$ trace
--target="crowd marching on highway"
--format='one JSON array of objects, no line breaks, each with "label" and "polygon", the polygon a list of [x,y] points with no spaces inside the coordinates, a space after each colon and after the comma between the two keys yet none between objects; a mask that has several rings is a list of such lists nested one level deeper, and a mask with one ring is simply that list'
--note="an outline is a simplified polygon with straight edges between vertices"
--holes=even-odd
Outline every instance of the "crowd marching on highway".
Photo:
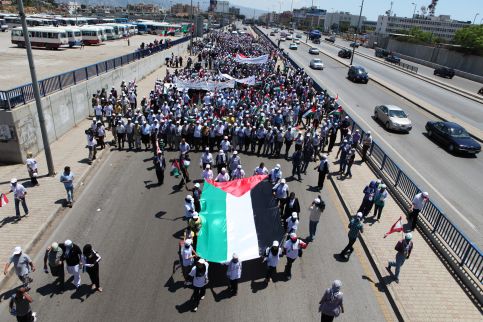
[{"label": "crowd marching on highway", "polygon": [[[139,100],[136,81],[122,82],[119,89],[103,90],[92,97],[93,119],[92,125],[86,132],[89,161],[95,160],[97,150],[106,148],[106,144],[131,151],[151,151],[158,183],[163,185],[165,169],[170,165],[170,174],[180,178],[179,189],[185,188],[191,192],[185,199],[183,209],[186,228],[179,252],[181,268],[186,286],[193,287],[192,303],[194,312],[205,295],[205,289],[208,282],[209,263],[196,253],[197,236],[203,225],[200,215],[203,181],[222,182],[239,179],[253,175],[266,175],[273,186],[273,196],[279,203],[281,223],[287,233],[282,241],[276,240],[260,254],[266,265],[266,283],[270,282],[283,256],[287,257],[284,271],[286,280],[290,280],[292,265],[308,245],[315,240],[317,224],[326,205],[320,194],[314,197],[310,207],[303,207],[286,182],[287,173],[297,180],[315,170],[318,174],[318,192],[322,191],[327,175],[333,174],[348,178],[352,177],[351,168],[356,161],[357,149],[361,151],[361,162],[365,161],[372,139],[370,132],[362,137],[358,130],[351,132],[352,123],[335,98],[314,89],[312,79],[301,69],[292,68],[285,55],[262,38],[255,38],[248,34],[237,34],[215,31],[193,44],[194,62],[190,57],[183,67],[183,60],[176,57],[175,71],[168,70],[164,78],[156,81],[150,93]],[[102,291],[99,281],[99,267],[100,255],[88,244],[81,248],[70,240],[60,243],[54,242],[45,253],[45,269],[58,279],[61,290],[64,283],[64,263],[69,274],[74,276],[73,284],[79,288],[81,281],[80,272],[87,270],[93,285],[93,290]],[[364,229],[364,222],[373,208],[373,216],[377,221],[381,216],[388,193],[385,185],[380,181],[373,180],[365,187],[360,208],[349,224],[348,245],[339,254],[343,257],[350,256],[355,242]],[[18,314],[32,314],[29,303],[33,299],[27,294],[32,279],[30,275],[35,269],[32,260],[17,247],[5,267],[5,273],[12,262],[23,285],[13,299]],[[320,302],[321,321],[330,321],[344,311],[341,281],[335,280],[325,292]],[[226,264],[230,293],[236,296],[242,272],[242,263],[235,253]],[[407,233],[396,247],[396,260],[387,267],[396,266],[395,278],[397,282],[400,268],[412,251],[411,233]],[[20,218],[20,203],[27,215],[26,189],[12,178],[11,192],[15,194],[16,216]],[[67,166],[60,180],[66,188],[68,205],[72,205],[74,173]],[[425,191],[415,196],[410,217],[414,229],[419,211],[429,197]],[[245,57],[269,56],[266,62],[258,64],[238,63],[234,54],[241,54]],[[255,155],[260,158],[260,165],[254,169],[244,169],[243,155]],[[300,239],[296,231],[301,224],[308,224],[309,238]],[[331,172],[327,154],[336,153],[339,168]],[[36,180],[34,166],[37,162],[31,157],[26,163],[32,178]],[[292,170],[284,170],[277,161],[280,157],[292,162]],[[202,152],[199,160],[191,159],[190,153]],[[105,140],[107,131],[111,131],[113,139],[110,143]],[[167,150],[176,157],[168,160],[164,157]],[[254,76],[256,81],[250,84],[246,79]],[[227,84],[233,79],[237,80],[235,87]],[[309,217],[299,216],[308,209]],[[203,83],[203,88],[189,88]]]}]

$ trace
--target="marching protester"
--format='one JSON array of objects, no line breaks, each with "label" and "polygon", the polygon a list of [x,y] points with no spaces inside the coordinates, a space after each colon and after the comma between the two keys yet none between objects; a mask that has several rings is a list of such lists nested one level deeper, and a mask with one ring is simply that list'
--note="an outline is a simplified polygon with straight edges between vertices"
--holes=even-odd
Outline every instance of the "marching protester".
[{"label": "marching protester", "polygon": [[341,252],[339,255],[342,257],[345,257],[346,253],[349,252],[349,256],[351,255],[354,249],[353,246],[355,242],[356,242],[359,235],[359,233],[363,233],[363,222],[362,224],[363,214],[359,211],[356,216],[350,220],[350,222],[348,226],[349,229],[348,236],[349,241],[347,245]]},{"label": "marching protester", "polygon": [[9,304],[9,308],[11,313],[16,316],[18,322],[36,322],[36,312],[32,312],[31,305],[30,305],[33,301],[32,297],[28,293],[28,288],[24,287],[20,287],[11,298]]},{"label": "marching protester", "polygon": [[74,178],[74,175],[69,166],[64,167],[64,171],[60,177],[60,182],[64,184],[64,187],[66,191],[67,195],[66,199],[68,207],[72,207],[73,200],[74,196],[73,197],[74,190],[74,186],[73,182]]},{"label": "marching protester", "polygon": [[318,180],[317,187],[319,191],[323,189],[324,182],[326,177],[329,173],[329,165],[326,154],[322,154],[320,162],[319,165],[315,168],[313,169],[318,171]]},{"label": "marching protester", "polygon": [[15,206],[16,217],[15,221],[17,222],[21,220],[20,211],[20,204],[21,204],[25,214],[25,217],[29,216],[29,210],[27,206],[25,196],[26,198],[27,192],[27,191],[23,185],[19,183],[18,182],[16,178],[12,178],[10,182],[11,184],[10,189],[11,190],[5,194],[7,195],[13,192],[14,196],[14,200]]},{"label": "marching protester", "polygon": [[191,270],[189,274],[193,279],[193,294],[191,298],[194,304],[193,312],[197,312],[200,301],[205,298],[206,286],[208,283],[208,272],[209,264],[201,257],[196,263]]},{"label": "marching protester", "polygon": [[101,293],[103,290],[100,286],[99,271],[99,261],[101,260],[101,256],[93,249],[91,244],[87,244],[83,247],[82,256],[82,262],[83,268],[88,274],[91,280],[92,284],[92,290],[96,290]]},{"label": "marching protester", "polygon": [[335,317],[339,317],[340,313],[344,313],[343,298],[343,294],[340,290],[342,286],[341,280],[334,280],[331,287],[326,289],[322,298],[319,304],[319,312],[321,312],[321,322],[329,322],[333,321]]},{"label": "marching protester", "polygon": [[158,181],[158,185],[162,185],[164,182],[164,172],[166,167],[166,163],[163,152],[160,150],[158,150],[156,155],[153,159],[156,175]]},{"label": "marching protester", "polygon": [[388,193],[386,189],[386,185],[385,184],[381,184],[378,190],[376,191],[374,199],[374,211],[373,218],[374,216],[378,222],[380,218],[381,217],[383,208],[384,208],[385,202],[388,196]]},{"label": "marching protester", "polygon": [[237,254],[233,252],[232,259],[229,261],[224,263],[227,267],[227,271],[226,273],[229,280],[229,288],[228,288],[232,295],[236,296],[238,291],[238,283],[242,273],[242,262],[240,262]]},{"label": "marching protester", "polygon": [[399,284],[399,278],[400,270],[401,266],[405,263],[406,259],[409,259],[411,252],[413,248],[412,235],[411,233],[406,233],[403,239],[398,241],[395,247],[396,252],[397,250],[395,261],[389,261],[388,264],[387,269],[389,272],[392,266],[396,267],[395,268],[394,280]]},{"label": "marching protester", "polygon": [[31,182],[32,186],[35,186],[39,185],[37,177],[38,177],[38,165],[37,161],[33,157],[32,151],[27,153],[26,165]]},{"label": "marching protester", "polygon": [[313,241],[315,240],[316,230],[322,213],[325,209],[325,203],[319,195],[318,197],[314,199],[314,200],[309,208],[310,213],[309,218],[309,234],[308,241]]},{"label": "marching protester", "polygon": [[27,291],[30,290],[29,284],[34,280],[29,276],[30,272],[35,272],[36,269],[32,261],[28,255],[23,252],[21,246],[16,246],[13,251],[12,255],[7,262],[4,267],[4,275],[6,275],[11,264],[13,264],[17,276],[20,280]]},{"label": "marching protester", "polygon": [[290,280],[292,276],[291,271],[293,262],[298,258],[302,256],[302,252],[307,246],[307,244],[298,238],[295,232],[291,232],[287,240],[284,245],[284,252],[287,257],[287,262],[285,268],[285,272],[287,280]]},{"label": "marching protester", "polygon": [[298,214],[300,214],[300,204],[298,198],[295,197],[295,193],[294,192],[290,192],[289,198],[285,204],[285,206],[284,210],[282,214],[282,221],[284,224],[285,229],[287,228],[286,225],[286,221],[294,212]]},{"label": "marching protester", "polygon": [[56,277],[56,281],[54,281],[54,284],[59,283],[58,287],[61,294],[64,289],[65,276],[64,265],[63,251],[57,242],[53,242],[50,247],[46,249],[44,257],[44,270],[47,274],[50,267],[50,272],[52,276]]},{"label": "marching protester", "polygon": [[193,240],[189,238],[184,240],[183,246],[181,249],[181,266],[184,279],[184,287],[188,286],[192,284],[190,274],[192,268],[194,263],[194,259],[198,256],[192,245],[193,244]]},{"label": "marching protester", "polygon": [[82,268],[82,261],[81,263],[82,256],[82,252],[79,246],[75,244],[70,240],[66,240],[64,243],[59,245],[62,249],[63,253],[63,258],[66,264],[67,268],[67,272],[74,277],[73,283],[76,289],[80,288],[81,280],[81,275],[80,275]]},{"label": "marching protester", "polygon": [[265,255],[263,261],[267,263],[267,271],[265,281],[265,283],[269,283],[271,278],[273,282],[273,276],[276,272],[276,269],[279,262],[282,254],[282,250],[279,246],[279,242],[275,240],[274,242],[273,240],[272,246],[267,248],[265,251]]}]

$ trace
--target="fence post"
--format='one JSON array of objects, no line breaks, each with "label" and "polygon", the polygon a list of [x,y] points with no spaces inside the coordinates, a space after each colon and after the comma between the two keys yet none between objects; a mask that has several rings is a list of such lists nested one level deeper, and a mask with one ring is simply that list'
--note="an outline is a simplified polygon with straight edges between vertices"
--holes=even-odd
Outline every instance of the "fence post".
[{"label": "fence post", "polygon": [[60,90],[62,90],[61,75],[59,75],[58,78],[59,86]]},{"label": "fence post", "polygon": [[87,81],[89,78],[87,67],[85,67],[86,79]]},{"label": "fence post", "polygon": [[76,71],[72,72],[73,76],[73,79],[75,85],[76,83],[76,79],[75,72]]},{"label": "fence post", "polygon": [[105,63],[105,69],[107,73],[108,70],[108,65],[107,61],[103,62]]},{"label": "fence post", "polygon": [[439,226],[441,219],[442,215],[441,212],[438,212],[439,214],[433,229],[432,232],[433,233],[435,233],[437,230]]},{"label": "fence post", "polygon": [[373,156],[372,155],[373,148],[375,144],[374,141],[373,143],[372,141],[371,146],[369,151],[369,155]]},{"label": "fence post", "polygon": [[381,163],[381,168],[379,169],[383,170],[387,157],[387,156],[385,153],[383,159]]},{"label": "fence post", "polygon": [[471,246],[473,246],[473,243],[469,242],[468,243],[466,247],[466,250],[461,261],[459,265],[462,266],[464,266],[469,253],[471,249]]},{"label": "fence post", "polygon": [[43,94],[43,96],[46,96],[45,88],[43,79],[42,81],[40,81]]},{"label": "fence post", "polygon": [[[21,89],[22,98],[23,100],[23,104],[26,104],[26,101],[24,91],[24,86],[22,86]],[[9,97],[8,99],[7,97],[9,103],[10,100]]]},{"label": "fence post", "polygon": [[98,65],[97,62],[95,66],[96,66],[96,75],[99,76],[99,72]]}]

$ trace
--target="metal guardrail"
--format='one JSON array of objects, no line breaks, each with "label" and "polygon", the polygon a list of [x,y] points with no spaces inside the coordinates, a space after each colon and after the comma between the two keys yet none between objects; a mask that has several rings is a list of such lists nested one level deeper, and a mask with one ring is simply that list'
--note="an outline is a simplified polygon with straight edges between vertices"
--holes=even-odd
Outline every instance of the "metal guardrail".
[{"label": "metal guardrail", "polygon": [[393,62],[385,60],[387,62],[396,65],[400,67],[408,70],[412,72],[417,73],[418,71],[418,67],[408,64],[401,62]]},{"label": "metal guardrail", "polygon": [[[141,50],[94,64],[61,74],[50,77],[39,81],[40,95],[44,97],[52,93],[74,85],[126,65],[130,63],[147,57],[164,50],[172,46],[188,41],[191,37],[189,36],[170,41],[169,45],[163,44],[152,48]],[[8,90],[0,91],[0,109],[11,109],[17,106],[25,104],[34,100],[33,88],[31,83]]]},{"label": "metal guardrail", "polygon": [[[443,243],[452,253],[451,256],[458,262],[459,266],[467,269],[480,284],[480,289],[483,282],[483,253],[479,249],[443,212],[434,202],[429,201],[420,213],[420,216],[424,218],[430,232],[436,240]],[[414,196],[422,191],[412,180],[410,177],[403,172],[396,162],[391,159],[374,140],[368,152],[368,156],[387,178],[392,186],[406,202],[406,206],[410,205]],[[357,129],[361,132],[361,141],[364,136],[365,132],[351,117],[346,111],[352,122],[352,133]],[[326,92],[315,80],[313,83],[315,89],[320,92]],[[265,34],[255,27],[256,32],[276,46]],[[301,67],[287,54],[288,59],[294,67],[299,68]]]}]

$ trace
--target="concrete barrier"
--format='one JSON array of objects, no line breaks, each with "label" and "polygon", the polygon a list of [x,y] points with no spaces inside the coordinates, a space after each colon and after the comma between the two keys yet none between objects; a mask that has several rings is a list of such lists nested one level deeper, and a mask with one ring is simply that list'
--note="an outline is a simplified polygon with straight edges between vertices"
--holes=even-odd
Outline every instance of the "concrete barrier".
[{"label": "concrete barrier", "polygon": [[[172,52],[177,54],[186,49],[186,44],[182,43],[166,50],[136,61],[83,82],[52,94],[41,99],[44,113],[49,142],[54,142],[64,134],[77,125],[88,116],[91,108],[90,98],[102,88],[108,90],[113,86],[118,87],[122,81],[140,80],[153,72],[165,63],[165,57]],[[24,163],[27,151],[31,151],[34,155],[42,150],[43,146],[35,102],[31,102],[11,110],[0,110],[0,163]]]}]

